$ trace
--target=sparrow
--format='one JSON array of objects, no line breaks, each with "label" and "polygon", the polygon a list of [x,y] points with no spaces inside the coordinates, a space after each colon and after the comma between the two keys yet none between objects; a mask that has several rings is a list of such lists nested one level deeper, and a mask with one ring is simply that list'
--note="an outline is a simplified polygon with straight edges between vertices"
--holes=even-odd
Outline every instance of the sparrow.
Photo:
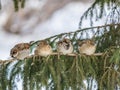
[{"label": "sparrow", "polygon": [[65,54],[63,55],[68,54],[69,54],[73,52],[73,46],[70,40],[66,38],[64,38],[64,39],[59,41],[57,44],[57,51],[60,53]]},{"label": "sparrow", "polygon": [[35,55],[45,56],[45,57],[51,54],[52,54],[52,49],[50,45],[48,44],[46,40],[42,40],[37,44],[36,48],[35,52],[34,50]]},{"label": "sparrow", "polygon": [[91,55],[95,53],[96,47],[96,45],[94,41],[90,39],[85,39],[87,40],[79,41],[78,44],[79,47],[78,48],[79,52],[87,55]]},{"label": "sparrow", "polygon": [[28,43],[18,43],[20,44],[16,44],[10,51],[10,56],[17,59],[21,59],[19,60],[26,58],[28,55],[29,57],[30,51],[30,44]]}]

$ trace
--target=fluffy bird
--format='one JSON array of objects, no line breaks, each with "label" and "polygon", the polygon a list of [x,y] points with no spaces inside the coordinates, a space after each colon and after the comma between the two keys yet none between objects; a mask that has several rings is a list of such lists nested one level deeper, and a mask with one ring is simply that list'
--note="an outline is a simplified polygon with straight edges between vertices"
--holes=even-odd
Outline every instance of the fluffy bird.
[{"label": "fluffy bird", "polygon": [[34,55],[47,56],[49,55],[52,54],[52,50],[51,46],[46,42],[48,41],[43,40],[41,41],[37,44],[37,45],[36,49],[34,53],[36,54]]},{"label": "fluffy bird", "polygon": [[17,44],[12,48],[10,52],[10,56],[17,59],[21,59],[19,60],[26,58],[28,55],[29,57],[30,51],[30,44],[28,43],[21,43]]},{"label": "fluffy bird", "polygon": [[64,38],[64,39],[58,42],[57,45],[57,51],[60,53],[65,54],[69,54],[73,52],[73,46],[70,40],[66,38]]},{"label": "fluffy bird", "polygon": [[79,47],[78,48],[79,52],[87,55],[91,55],[95,53],[96,47],[95,42],[94,41],[90,39],[86,39],[86,40],[79,41],[78,44]]}]

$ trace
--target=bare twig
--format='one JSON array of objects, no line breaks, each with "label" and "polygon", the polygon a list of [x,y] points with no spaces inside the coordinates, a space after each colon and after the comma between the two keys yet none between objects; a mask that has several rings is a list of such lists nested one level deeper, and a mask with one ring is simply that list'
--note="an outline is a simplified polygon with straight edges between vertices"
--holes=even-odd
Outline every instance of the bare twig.
[{"label": "bare twig", "polygon": [[6,63],[10,63],[18,60],[16,59],[12,59],[8,60],[0,60],[0,64],[3,63],[3,64]]},{"label": "bare twig", "polygon": [[[9,63],[16,61],[18,61],[18,59],[11,59],[9,60],[0,60],[0,64]],[[70,56],[71,58],[71,56],[75,57],[76,56],[81,55],[83,54],[74,53],[70,53],[72,54],[68,54],[64,56]],[[32,55],[24,59],[25,60],[31,58],[37,57],[39,55]],[[102,53],[96,53],[91,56],[101,56],[104,54]],[[50,55],[63,55],[65,54],[55,52]],[[92,55],[88,55],[90,56]],[[84,55],[85,55],[85,54],[84,53]]]}]

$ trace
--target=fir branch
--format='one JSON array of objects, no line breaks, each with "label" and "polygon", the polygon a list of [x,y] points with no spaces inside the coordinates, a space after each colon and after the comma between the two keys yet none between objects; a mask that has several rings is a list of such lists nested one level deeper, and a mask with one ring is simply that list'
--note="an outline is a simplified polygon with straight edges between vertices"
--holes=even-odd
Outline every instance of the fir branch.
[{"label": "fir branch", "polygon": [[98,26],[90,27],[82,29],[77,30],[74,32],[64,33],[57,35],[47,38],[48,39],[53,38],[59,36],[61,36],[67,34],[72,34],[76,32],[77,33],[78,32],[85,31],[90,29],[101,28],[112,26],[120,25],[120,23],[116,23],[118,24],[109,24]]},{"label": "fir branch", "polygon": [[13,0],[14,4],[15,11],[18,11],[19,9],[19,1],[17,0]]},{"label": "fir branch", "polygon": [[[116,23],[118,24],[110,24],[99,26],[92,27],[86,28],[79,30],[78,30],[74,32],[64,33],[57,35],[47,38],[45,39],[48,40],[49,40],[56,37],[57,40],[57,37],[65,35],[69,34],[67,35],[74,34],[76,35],[76,33],[89,30],[90,29],[103,28],[105,27],[116,26],[120,26],[120,23]],[[10,63],[16,61],[18,59],[13,59],[9,60],[0,60],[0,63]],[[81,55],[76,53],[76,55],[74,52],[73,54],[69,54],[65,56],[76,56]],[[41,41],[42,40],[39,40],[35,42],[32,42],[31,46],[32,46]],[[94,56],[101,56],[103,54],[101,53],[95,53]],[[54,53],[51,55],[59,55],[57,54],[62,55],[64,54]],[[104,29],[101,29],[101,31],[102,30]],[[53,41],[53,43],[54,43],[54,42]],[[100,29],[99,29],[99,30],[100,30]]]},{"label": "fir branch", "polygon": [[[93,23],[104,17],[105,16],[107,24],[110,23],[119,23],[120,22],[119,17],[119,12],[116,11],[118,10],[116,9],[120,9],[120,4],[119,0],[113,1],[115,0],[107,0],[109,1],[101,0],[95,0],[95,1],[91,6],[91,7],[87,9],[87,11],[83,14],[81,18],[80,17],[79,28],[83,27],[82,26],[82,22],[83,23],[85,19],[89,21],[87,22],[90,22],[90,26],[93,26],[95,24]],[[109,18],[115,21],[110,22],[112,21],[108,22],[107,17],[110,15],[107,15],[107,11],[110,11],[111,15]],[[107,8],[104,7],[107,6]],[[113,9],[114,7],[114,11]],[[115,10],[116,12],[114,12]],[[112,13],[113,12],[115,13]]]},{"label": "fir branch", "polygon": [[[97,29],[107,27],[114,26],[119,26],[120,24],[120,23],[115,23],[117,24],[109,24],[98,26],[90,27],[82,29],[79,29],[74,32],[63,33],[56,35],[50,37],[45,39],[45,40],[49,40],[56,37],[56,39],[59,37],[66,35],[76,34],[76,33],[89,30],[92,29]],[[32,46],[41,41],[42,40],[37,40],[39,41],[30,41],[32,42],[31,45]],[[102,30],[103,29],[101,29],[101,30]]]},{"label": "fir branch", "polygon": [[0,1],[0,10],[2,7],[1,0]]}]

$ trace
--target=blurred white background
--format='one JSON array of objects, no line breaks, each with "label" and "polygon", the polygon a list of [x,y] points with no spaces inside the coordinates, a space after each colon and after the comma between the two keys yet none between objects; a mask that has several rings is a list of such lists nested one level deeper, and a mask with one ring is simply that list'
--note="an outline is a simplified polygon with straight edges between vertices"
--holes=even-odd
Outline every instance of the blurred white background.
[{"label": "blurred white background", "polygon": [[[3,59],[7,59],[11,56],[9,56],[10,50],[15,44],[23,42],[29,42],[33,40],[37,41],[54,35],[66,32],[74,31],[78,29],[79,26],[78,26],[80,18],[81,15],[90,7],[93,2],[89,0],[85,2],[78,0],[80,1],[74,0],[68,3],[64,4],[59,8],[55,10],[52,11],[55,11],[51,13],[50,11],[51,9],[49,8],[56,8],[51,6],[50,7],[45,7],[45,4],[50,2],[47,2],[47,0],[27,0],[26,5],[25,3],[25,8],[20,8],[19,11],[15,12],[14,10],[14,6],[12,0],[1,0],[2,8],[0,12],[0,59],[5,60]],[[47,8],[48,11],[45,11],[45,8]],[[49,16],[44,16],[47,15],[48,13],[49,15]],[[43,20],[39,19],[42,18]],[[86,23],[87,25],[87,22]],[[86,28],[86,25],[85,26]]]}]

